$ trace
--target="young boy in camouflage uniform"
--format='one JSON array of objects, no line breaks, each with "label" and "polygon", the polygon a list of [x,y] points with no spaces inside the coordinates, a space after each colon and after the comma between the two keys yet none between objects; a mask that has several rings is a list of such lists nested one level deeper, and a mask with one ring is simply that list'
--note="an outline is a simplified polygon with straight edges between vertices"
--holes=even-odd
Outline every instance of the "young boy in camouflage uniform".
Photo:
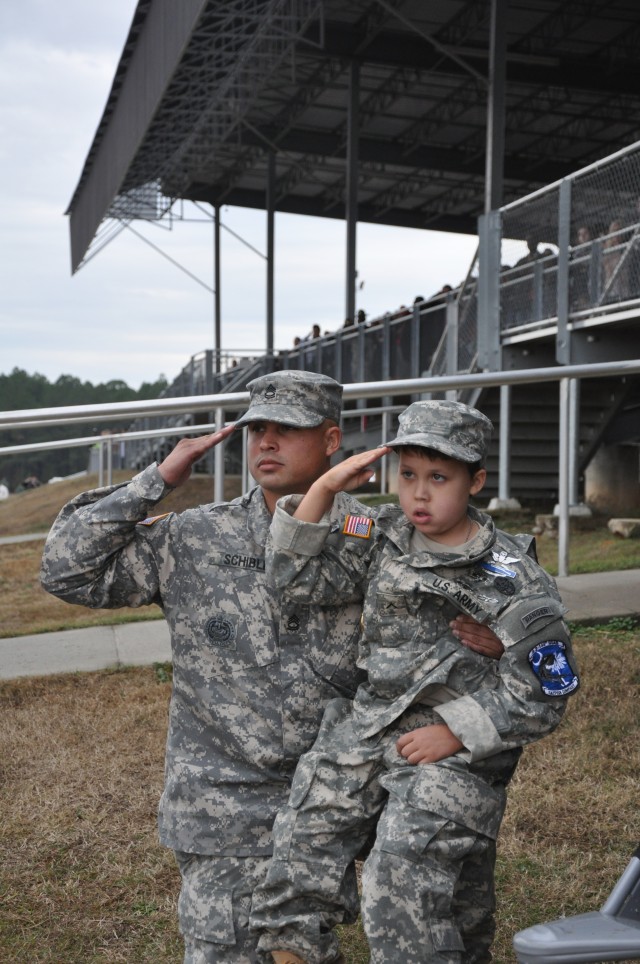
[{"label": "young boy in camouflage uniform", "polygon": [[[330,470],[301,497],[289,497],[277,503],[266,567],[285,598],[320,604],[364,600],[359,666],[368,672],[353,701],[337,698],[328,705],[316,744],[299,762],[288,804],[275,821],[274,854],[266,881],[254,894],[251,923],[262,932],[259,948],[272,951],[275,961],[329,962],[340,959],[333,925],[349,918],[340,896],[343,875],[377,820],[377,839],[363,867],[362,915],[373,964],[448,964],[489,961],[495,910],[493,873],[496,841],[506,802],[506,788],[522,746],[551,732],[561,720],[568,695],[578,687],[564,611],[553,580],[538,566],[530,537],[510,535],[495,529],[490,518],[467,505],[485,484],[484,464],[492,426],[482,413],[454,401],[415,402],[400,416],[398,437],[386,447],[357,455]],[[375,521],[351,516],[339,530],[329,517],[334,498],[371,477],[371,462],[394,447],[399,452],[399,506],[383,506]],[[448,624],[459,608],[492,627],[506,648],[499,664],[460,646]]]}]

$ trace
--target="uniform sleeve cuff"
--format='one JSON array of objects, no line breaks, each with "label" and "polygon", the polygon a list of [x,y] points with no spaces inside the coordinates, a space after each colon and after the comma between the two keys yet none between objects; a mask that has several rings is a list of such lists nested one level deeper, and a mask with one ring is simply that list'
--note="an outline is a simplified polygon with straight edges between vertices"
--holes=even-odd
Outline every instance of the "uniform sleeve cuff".
[{"label": "uniform sleeve cuff", "polygon": [[145,500],[155,502],[159,501],[170,492],[173,491],[173,487],[169,486],[162,477],[157,463],[153,463],[131,479],[131,484],[135,491],[136,495]]},{"label": "uniform sleeve cuff", "polygon": [[318,555],[322,551],[330,530],[330,521],[316,523],[306,522],[295,519],[292,515],[303,496],[288,496],[278,501],[272,521],[270,532],[273,545],[277,548],[292,551],[301,555],[312,556]]},{"label": "uniform sleeve cuff", "polygon": [[488,715],[471,696],[466,696],[437,706],[435,711],[449,727],[456,737],[463,743],[465,750],[460,752],[460,756],[470,762],[476,762],[503,750],[505,746],[501,736]]}]

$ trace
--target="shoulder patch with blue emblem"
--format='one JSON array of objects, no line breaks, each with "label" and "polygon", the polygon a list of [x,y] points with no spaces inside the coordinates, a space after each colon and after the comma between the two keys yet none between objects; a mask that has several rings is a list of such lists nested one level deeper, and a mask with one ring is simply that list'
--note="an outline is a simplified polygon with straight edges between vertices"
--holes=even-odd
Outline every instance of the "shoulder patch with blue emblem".
[{"label": "shoulder patch with blue emblem", "polygon": [[559,697],[568,695],[576,690],[579,685],[578,675],[574,672],[566,656],[566,646],[564,642],[555,640],[550,640],[538,644],[529,652],[528,659],[533,671],[538,678],[543,694],[552,697]]}]

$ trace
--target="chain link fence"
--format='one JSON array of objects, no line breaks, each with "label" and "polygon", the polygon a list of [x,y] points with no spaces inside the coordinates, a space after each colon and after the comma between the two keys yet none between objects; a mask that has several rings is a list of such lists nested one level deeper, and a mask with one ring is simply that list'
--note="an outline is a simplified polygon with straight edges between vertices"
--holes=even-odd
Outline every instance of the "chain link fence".
[{"label": "chain link fence", "polygon": [[[580,171],[568,179],[570,192],[565,190],[569,208],[564,210],[560,183],[502,209],[500,285],[501,331],[535,327],[556,319],[559,312],[558,291],[567,291],[569,318],[618,310],[640,301],[640,144]],[[560,258],[561,228],[568,239],[568,259]],[[566,287],[558,285],[563,271],[567,272]]]}]

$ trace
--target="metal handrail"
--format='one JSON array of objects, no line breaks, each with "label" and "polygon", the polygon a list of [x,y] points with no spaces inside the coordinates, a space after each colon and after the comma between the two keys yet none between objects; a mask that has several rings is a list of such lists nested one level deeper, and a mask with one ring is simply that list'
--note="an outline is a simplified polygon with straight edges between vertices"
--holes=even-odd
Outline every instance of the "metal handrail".
[{"label": "metal handrail", "polygon": [[[344,384],[343,400],[414,394],[478,387],[482,388],[506,385],[559,381],[564,378],[591,378],[622,374],[632,374],[640,371],[640,359],[602,363],[525,369],[514,371],[481,372],[433,377]],[[53,425],[99,421],[115,421],[127,417],[191,413],[221,409],[241,409],[249,402],[249,392],[245,392],[111,403],[9,411],[0,412],[0,429],[8,429],[18,425],[22,427],[41,427],[45,423]]]},{"label": "metal handrail", "polygon": [[[559,438],[558,576],[568,576],[570,471],[571,462],[569,449],[570,385],[573,380],[640,373],[640,359],[605,363],[470,374],[351,384],[344,385],[344,401],[405,395],[417,395],[453,390],[558,381],[560,385]],[[0,412],[0,429],[19,425],[23,428],[119,419],[144,415],[164,415],[199,411],[216,412],[215,424],[172,427],[106,436],[105,442],[121,439],[190,434],[219,429],[224,423],[224,411],[245,408],[249,400],[249,393],[245,392],[181,398],[125,402],[106,404]],[[215,500],[223,500],[224,464],[222,447],[214,448]],[[101,440],[93,435],[89,438],[67,440],[67,446],[95,444]],[[35,443],[30,449],[64,447],[64,439],[49,443]],[[346,417],[359,417],[372,411],[355,410],[342,413]],[[0,448],[0,455],[19,450],[26,451],[28,446]],[[383,431],[386,425],[385,410],[383,405]]]}]

